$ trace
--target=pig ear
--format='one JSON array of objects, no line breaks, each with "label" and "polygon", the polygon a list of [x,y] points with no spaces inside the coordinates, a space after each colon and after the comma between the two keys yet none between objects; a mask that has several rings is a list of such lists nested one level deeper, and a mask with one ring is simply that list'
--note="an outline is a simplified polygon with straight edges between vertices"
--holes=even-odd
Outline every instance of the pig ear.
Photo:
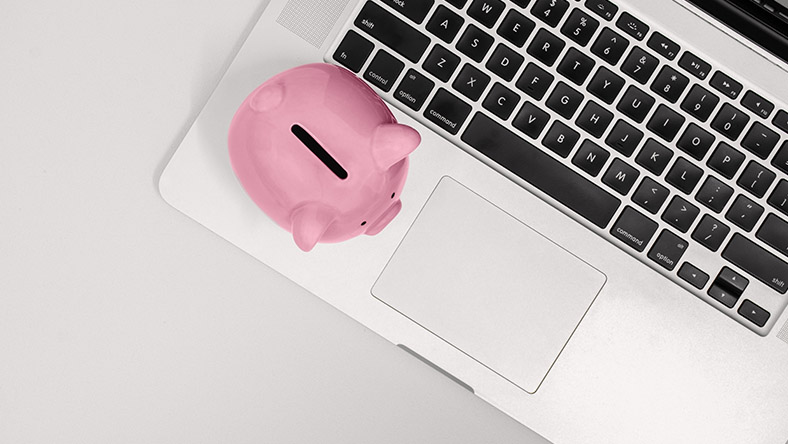
[{"label": "pig ear", "polygon": [[279,84],[268,84],[260,87],[252,93],[249,101],[249,105],[255,112],[265,112],[274,109],[280,105],[284,97],[284,88]]},{"label": "pig ear", "polygon": [[321,238],[335,218],[335,212],[324,205],[313,203],[308,203],[294,210],[291,217],[291,230],[297,245],[302,250],[307,252],[311,250]]},{"label": "pig ear", "polygon": [[408,156],[419,144],[421,140],[419,133],[411,127],[395,123],[393,124],[381,124],[375,130],[372,143],[373,143],[372,152],[376,164],[381,170],[386,170],[396,163]]}]

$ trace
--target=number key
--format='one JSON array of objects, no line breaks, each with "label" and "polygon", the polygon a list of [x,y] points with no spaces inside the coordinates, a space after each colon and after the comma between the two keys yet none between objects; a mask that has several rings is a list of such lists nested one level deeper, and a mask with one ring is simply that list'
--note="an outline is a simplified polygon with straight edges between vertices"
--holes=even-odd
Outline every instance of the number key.
[{"label": "number key", "polygon": [[605,28],[600,34],[591,49],[593,53],[612,65],[616,65],[629,45],[629,41],[614,31],[609,28]]},{"label": "number key", "polygon": [[669,66],[664,66],[657,76],[650,89],[672,103],[676,103],[679,98],[689,83],[689,79],[685,76]]},{"label": "number key", "polygon": [[750,119],[746,114],[731,105],[726,103],[720,110],[712,122],[712,127],[719,132],[732,140],[736,140],[742,132]]},{"label": "number key", "polygon": [[534,6],[531,10],[531,14],[553,27],[557,26],[563,16],[569,7],[569,2],[566,0],[537,0]]},{"label": "number key", "polygon": [[563,34],[579,45],[584,46],[588,43],[599,25],[598,21],[579,9],[574,9],[564,25],[561,29],[562,34]]},{"label": "number key", "polygon": [[646,83],[658,66],[659,62],[655,57],[649,54],[639,47],[635,47],[626,58],[622,65],[621,70],[635,80],[642,84],[646,84]]},{"label": "number key", "polygon": [[687,96],[681,104],[682,109],[702,122],[707,121],[712,112],[719,102],[719,98],[702,87],[698,85],[694,85]]}]

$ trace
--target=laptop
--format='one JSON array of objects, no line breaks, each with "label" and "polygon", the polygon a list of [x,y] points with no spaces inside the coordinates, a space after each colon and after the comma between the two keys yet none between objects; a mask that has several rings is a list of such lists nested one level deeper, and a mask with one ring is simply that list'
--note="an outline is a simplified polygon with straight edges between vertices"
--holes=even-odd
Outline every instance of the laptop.
[{"label": "laptop", "polygon": [[[591,443],[786,443],[788,439],[788,128],[787,14],[785,0],[614,0],[272,0],[159,179],[161,196],[175,208],[424,362],[534,431],[533,442],[558,444]],[[226,143],[229,124],[239,104],[254,88],[278,72],[315,61],[336,64],[354,72],[385,99],[399,121],[419,130],[423,144],[412,154],[400,213],[383,232],[335,244],[320,244],[306,254],[246,196],[230,166]]]}]

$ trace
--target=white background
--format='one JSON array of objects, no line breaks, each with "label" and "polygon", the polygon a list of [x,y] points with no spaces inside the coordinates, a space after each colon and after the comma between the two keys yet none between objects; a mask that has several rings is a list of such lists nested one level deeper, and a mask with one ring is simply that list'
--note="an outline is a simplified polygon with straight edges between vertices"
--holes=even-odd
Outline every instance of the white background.
[{"label": "white background", "polygon": [[443,443],[514,442],[527,436],[522,426],[168,206],[157,193],[157,178],[267,2],[263,0],[79,1],[2,0],[0,16],[0,443]]}]

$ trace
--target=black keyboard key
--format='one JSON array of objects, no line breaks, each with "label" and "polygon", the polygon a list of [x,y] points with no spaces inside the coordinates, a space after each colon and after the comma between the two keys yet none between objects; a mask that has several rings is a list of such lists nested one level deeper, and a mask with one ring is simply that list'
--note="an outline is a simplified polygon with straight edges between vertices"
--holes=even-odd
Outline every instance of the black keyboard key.
[{"label": "black keyboard key", "polygon": [[705,215],[700,222],[692,234],[692,238],[710,250],[716,252],[721,246],[730,231],[728,226],[708,215]]},{"label": "black keyboard key", "polygon": [[715,212],[720,213],[733,195],[733,189],[714,177],[709,175],[696,196],[696,200]]},{"label": "black keyboard key", "polygon": [[776,177],[776,174],[754,161],[750,161],[737,182],[737,184],[757,197],[760,198],[764,196]]},{"label": "black keyboard key", "polygon": [[556,27],[569,7],[569,2],[566,0],[537,0],[530,13],[547,24],[552,27]]},{"label": "black keyboard key", "polygon": [[491,56],[486,65],[487,69],[488,69],[499,76],[503,79],[508,81],[513,79],[515,75],[524,61],[524,57],[518,53],[512,50],[507,46],[503,44],[499,44]]},{"label": "black keyboard key", "polygon": [[383,8],[372,2],[367,2],[354,22],[355,26],[387,46],[413,63],[417,63],[430,44],[429,38]]},{"label": "black keyboard key", "polygon": [[736,265],[775,290],[784,295],[788,289],[788,264],[738,233],[734,235],[722,254],[724,258]]},{"label": "black keyboard key", "polygon": [[680,59],[678,63],[680,67],[699,79],[704,80],[711,71],[711,65],[690,52],[685,52]]},{"label": "black keyboard key", "polygon": [[607,226],[620,205],[620,200],[523,139],[483,114],[477,113],[473,118],[461,139],[488,157],[543,192],[572,210],[596,226],[603,228]]},{"label": "black keyboard key", "polygon": [[604,28],[591,48],[592,52],[611,65],[616,65],[626,50],[629,45],[629,41],[614,31],[609,28]]},{"label": "black keyboard key", "polygon": [[585,130],[595,137],[600,138],[613,120],[613,113],[604,108],[593,101],[589,101],[581,112],[576,121],[576,124],[581,128]]},{"label": "black keyboard key", "polygon": [[539,30],[527,49],[528,53],[547,66],[552,66],[555,62],[563,49],[565,45],[564,41],[543,28]]},{"label": "black keyboard key", "polygon": [[608,0],[587,0],[584,5],[593,12],[598,15],[605,20],[610,21],[616,14],[619,8],[613,3]]},{"label": "black keyboard key", "polygon": [[659,63],[658,59],[638,47],[634,47],[621,66],[622,71],[641,84],[646,84],[649,79],[656,69]]},{"label": "black keyboard key", "polygon": [[681,108],[688,113],[702,122],[706,122],[719,102],[719,98],[702,87],[698,85],[694,85],[682,103]]},{"label": "black keyboard key", "polygon": [[742,146],[762,159],[766,159],[771,153],[776,146],[780,139],[780,136],[774,131],[768,128],[759,122],[755,122],[745,136],[741,143]]},{"label": "black keyboard key", "polygon": [[662,219],[675,228],[683,233],[687,232],[701,211],[695,206],[678,196],[674,196],[663,214]]},{"label": "black keyboard key", "polygon": [[495,23],[505,9],[505,5],[503,1],[499,0],[474,0],[466,13],[488,28],[492,28]]},{"label": "black keyboard key", "polygon": [[667,100],[671,103],[676,103],[689,83],[689,79],[685,76],[669,66],[664,66],[660,71],[651,86],[651,90],[655,92]]},{"label": "black keyboard key", "polygon": [[605,163],[610,156],[608,152],[590,140],[584,140],[571,162],[576,165],[591,176],[596,177],[600,172]]},{"label": "black keyboard key", "polygon": [[617,21],[616,26],[632,37],[638,40],[643,40],[648,32],[650,27],[627,12],[623,12]]},{"label": "black keyboard key", "polygon": [[624,79],[620,77],[604,66],[601,66],[591,80],[587,86],[587,90],[607,104],[612,104],[625,84]]},{"label": "black keyboard key", "polygon": [[511,9],[507,14],[497,31],[498,34],[503,37],[511,43],[518,47],[522,47],[525,43],[528,37],[535,28],[535,23],[525,16],[513,9]]},{"label": "black keyboard key", "polygon": [[[431,33],[447,43],[451,43],[459,32],[465,21],[462,17],[443,5],[439,5],[435,12],[426,25],[426,29]],[[416,2],[406,2],[409,3],[418,3]]]},{"label": "black keyboard key", "polygon": [[494,38],[472,24],[469,24],[465,31],[458,41],[456,46],[458,50],[476,62],[481,62],[491,47],[494,41]]},{"label": "black keyboard key", "polygon": [[745,155],[741,153],[726,143],[724,142],[720,142],[717,148],[709,159],[707,163],[710,167],[728,179],[732,179],[745,160]]},{"label": "black keyboard key", "polygon": [[626,91],[618,105],[617,109],[637,123],[642,123],[645,118],[655,103],[655,99],[635,86],[630,86]]},{"label": "black keyboard key", "polygon": [[587,45],[599,25],[599,21],[598,21],[580,9],[574,9],[567,20],[561,28],[561,33],[576,43],[581,46]]},{"label": "black keyboard key", "polygon": [[603,177],[603,183],[609,186],[622,195],[627,195],[635,183],[640,173],[635,169],[620,159],[614,159],[607,171]]},{"label": "black keyboard key", "polygon": [[606,144],[620,153],[628,157],[634,152],[644,135],[641,131],[623,120],[618,120],[606,139]]},{"label": "black keyboard key", "polygon": [[583,101],[583,95],[572,88],[563,82],[559,82],[546,101],[548,107],[566,119],[571,119],[577,109]]},{"label": "black keyboard key", "polygon": [[768,199],[768,203],[776,209],[782,212],[783,214],[788,215],[788,181],[784,180],[780,180],[780,181]]},{"label": "black keyboard key", "polygon": [[746,125],[750,119],[746,114],[731,105],[726,103],[722,107],[712,122],[712,128],[724,135],[732,140],[736,140],[742,132]]},{"label": "black keyboard key", "polygon": [[404,1],[400,0],[381,0],[386,4],[406,17],[418,24],[422,23],[434,3],[434,0]]},{"label": "black keyboard key", "polygon": [[551,74],[533,63],[529,63],[524,71],[516,83],[516,87],[524,92],[536,100],[540,100],[542,99],[552,83],[554,78]]},{"label": "black keyboard key", "polygon": [[364,73],[364,77],[368,82],[386,92],[390,91],[404,67],[404,63],[389,54],[383,50],[380,49]]},{"label": "black keyboard key", "polygon": [[754,228],[764,211],[763,207],[759,205],[743,195],[739,195],[734,202],[729,210],[726,214],[726,219],[730,221],[747,232],[751,231]]},{"label": "black keyboard key", "polygon": [[636,162],[652,173],[658,176],[664,171],[673,155],[671,150],[650,137],[646,142],[636,158]]},{"label": "black keyboard key", "polygon": [[710,296],[719,302],[723,305],[728,308],[733,308],[740,297],[732,294],[727,290],[713,283],[708,292],[709,296]]},{"label": "black keyboard key", "polygon": [[674,60],[680,51],[680,46],[660,33],[658,32],[654,32],[648,41],[647,46],[656,52],[669,60]]},{"label": "black keyboard key", "polygon": [[467,2],[467,0],[446,0],[449,4],[455,7],[460,9],[464,8],[464,7]]},{"label": "black keyboard key", "polygon": [[788,141],[785,141],[778,152],[772,160],[772,164],[783,172],[788,174]]},{"label": "black keyboard key", "polygon": [[737,99],[743,88],[742,84],[720,71],[716,71],[710,80],[710,85],[717,90],[731,99]]},{"label": "black keyboard key", "polygon": [[542,142],[543,145],[562,157],[566,158],[579,140],[580,134],[556,119]]},{"label": "black keyboard key", "polygon": [[396,99],[412,109],[416,111],[421,108],[434,87],[434,83],[422,74],[410,68],[400,83],[394,94]]},{"label": "black keyboard key", "polygon": [[747,91],[741,102],[744,107],[754,113],[758,116],[765,119],[770,116],[774,109],[774,104],[752,91]]},{"label": "black keyboard key", "polygon": [[726,266],[721,271],[714,282],[718,286],[726,289],[736,296],[741,296],[744,292],[749,284],[749,280],[740,274],[734,271],[730,268]]},{"label": "black keyboard key", "polygon": [[783,110],[779,110],[776,115],[772,122],[778,128],[787,133],[788,133],[788,112]]},{"label": "black keyboard key", "polygon": [[349,30],[347,34],[337,48],[333,55],[333,59],[353,72],[358,73],[368,58],[374,48],[374,44],[361,36],[353,30]]},{"label": "black keyboard key", "polygon": [[[513,122],[513,126],[533,139],[537,139],[551,118],[549,114],[530,102],[526,102],[523,106]],[[572,144],[572,147],[576,143],[576,139]],[[572,150],[570,146],[568,150]]]},{"label": "black keyboard key", "polygon": [[557,68],[558,72],[576,84],[580,85],[585,82],[586,79],[591,72],[595,64],[594,60],[574,48],[570,48],[567,52]]},{"label": "black keyboard key", "polygon": [[648,123],[647,128],[654,132],[668,142],[670,142],[675,138],[686,119],[681,115],[664,105],[660,105]]},{"label": "black keyboard key", "polygon": [[679,277],[697,289],[703,289],[708,282],[710,276],[689,262],[685,262],[680,269],[678,273]]},{"label": "black keyboard key", "polygon": [[675,163],[666,176],[666,181],[684,193],[689,194],[694,190],[703,175],[703,171],[690,162],[683,158],[679,158]]},{"label": "black keyboard key", "polygon": [[668,230],[663,230],[649,252],[648,257],[666,269],[672,271],[680,261],[688,247],[688,243]]},{"label": "black keyboard key", "polygon": [[436,45],[432,50],[423,63],[423,68],[428,72],[444,82],[447,82],[458,66],[460,62],[460,58],[445,48],[440,45]]},{"label": "black keyboard key", "polygon": [[677,146],[692,157],[698,160],[702,160],[710,149],[716,139],[712,134],[704,130],[694,123],[690,123],[687,127],[682,135],[677,142]]},{"label": "black keyboard key", "polygon": [[645,177],[633,195],[632,200],[652,214],[656,214],[667,199],[670,193],[667,188],[648,177]]},{"label": "black keyboard key", "polygon": [[472,107],[444,89],[442,87],[435,95],[429,105],[425,108],[424,115],[427,119],[439,126],[439,127],[453,135],[457,134],[470,113]]},{"label": "black keyboard key", "polygon": [[519,94],[518,95],[498,82],[491,89],[491,90],[483,102],[483,107],[501,119],[506,120],[510,117],[520,100]]},{"label": "black keyboard key", "polygon": [[758,238],[778,251],[784,256],[788,256],[788,222],[786,222],[774,214],[770,214],[766,219],[757,233]]},{"label": "black keyboard key", "polygon": [[453,88],[471,100],[476,101],[480,98],[490,81],[490,77],[472,65],[466,63],[452,84]]},{"label": "black keyboard key", "polygon": [[770,318],[770,313],[764,309],[747,299],[745,299],[742,303],[738,310],[738,313],[758,327],[764,327]]},{"label": "black keyboard key", "polygon": [[617,221],[611,229],[611,234],[628,246],[639,252],[643,251],[657,230],[659,224],[644,216],[634,209],[630,207],[626,207]]}]

